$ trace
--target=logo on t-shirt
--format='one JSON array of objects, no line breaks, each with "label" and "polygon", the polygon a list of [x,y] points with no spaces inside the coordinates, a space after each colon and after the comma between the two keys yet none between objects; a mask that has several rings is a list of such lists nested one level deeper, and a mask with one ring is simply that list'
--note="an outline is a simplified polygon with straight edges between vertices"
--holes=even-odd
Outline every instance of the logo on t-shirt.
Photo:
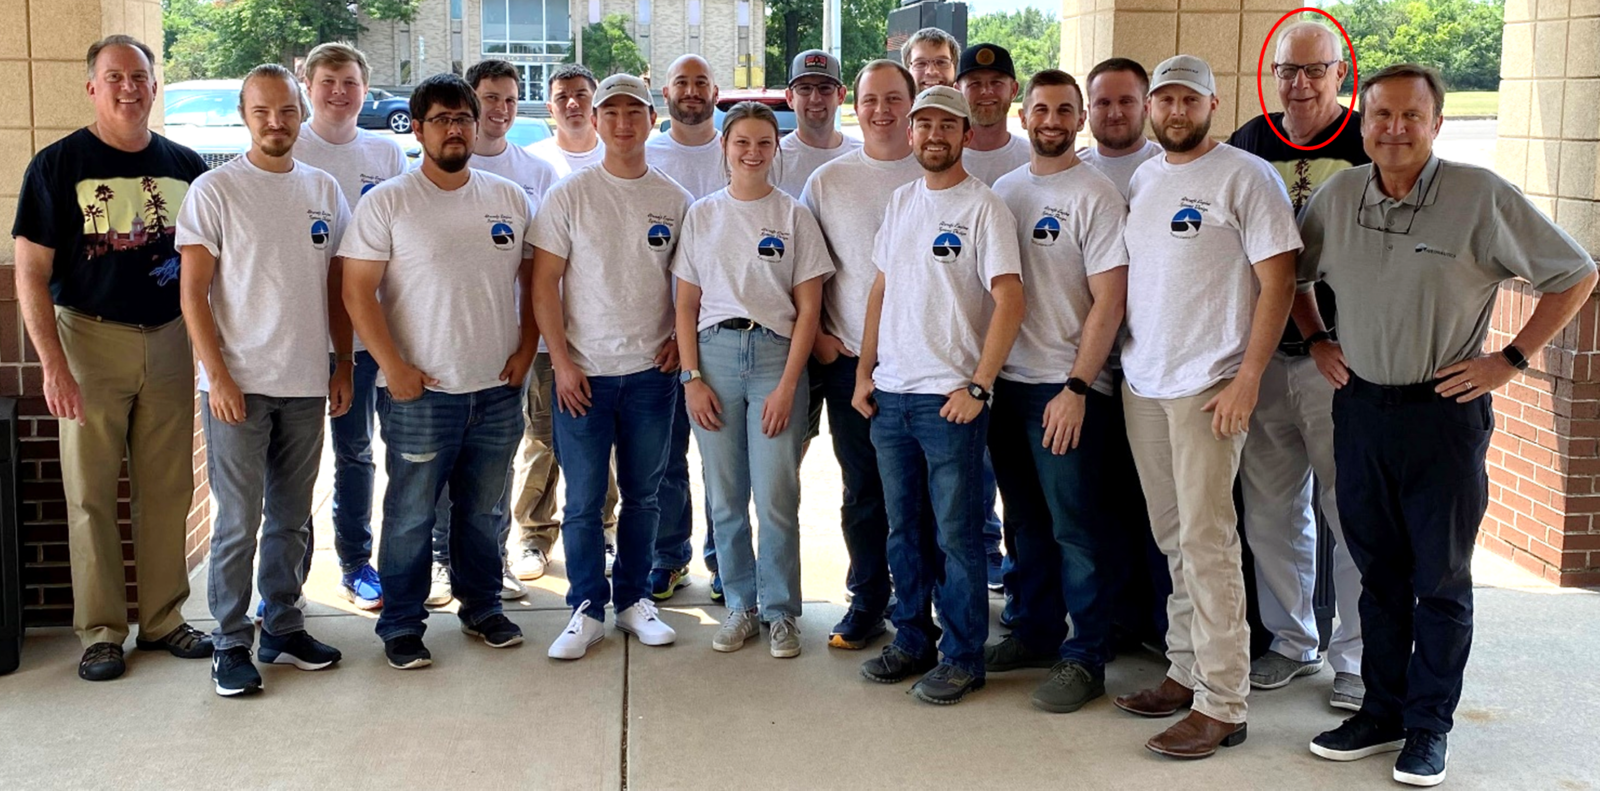
[{"label": "logo on t-shirt", "polygon": [[1036,246],[1049,247],[1055,243],[1060,234],[1060,223],[1058,219],[1048,215],[1039,219],[1032,231],[1032,241]]},{"label": "logo on t-shirt", "polygon": [[1182,239],[1195,238],[1199,234],[1203,221],[1203,217],[1199,209],[1187,206],[1178,211],[1173,217],[1171,223],[1171,232],[1173,236]]},{"label": "logo on t-shirt", "polygon": [[330,238],[330,229],[328,223],[320,219],[313,221],[311,225],[311,240],[314,248],[319,250],[324,249]]},{"label": "logo on t-shirt", "polygon": [[647,244],[652,251],[665,252],[671,248],[673,240],[673,219],[662,215],[648,214],[647,219],[651,224],[647,232],[646,238]]},{"label": "logo on t-shirt", "polygon": [[380,183],[386,179],[375,176],[370,176],[362,173],[359,178],[363,185],[360,190],[360,195],[364,196],[369,191]]},{"label": "logo on t-shirt", "polygon": [[769,263],[781,263],[785,257],[786,244],[789,234],[777,230],[762,228],[761,232],[762,236],[757,246],[757,255],[763,261]]},{"label": "logo on t-shirt", "polygon": [[964,243],[963,237],[970,234],[970,229],[964,224],[953,222],[941,222],[938,227],[940,232],[933,241],[931,248],[933,258],[936,262],[948,264],[954,262],[960,257]]},{"label": "logo on t-shirt", "polygon": [[513,217],[502,215],[485,215],[485,219],[490,224],[489,233],[491,242],[496,249],[501,251],[512,250],[516,242],[516,232],[511,224]]}]

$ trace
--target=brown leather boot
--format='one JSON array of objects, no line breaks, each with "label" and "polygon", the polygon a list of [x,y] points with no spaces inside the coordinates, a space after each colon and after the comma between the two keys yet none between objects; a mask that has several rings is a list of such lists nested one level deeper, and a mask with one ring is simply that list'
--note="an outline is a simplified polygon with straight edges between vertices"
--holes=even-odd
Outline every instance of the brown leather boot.
[{"label": "brown leather boot", "polygon": [[1131,694],[1117,697],[1113,702],[1117,707],[1125,711],[1142,716],[1151,717],[1165,717],[1176,713],[1181,709],[1189,707],[1193,700],[1194,692],[1168,676],[1160,686]]},{"label": "brown leather boot", "polygon": [[1247,735],[1246,723],[1231,724],[1214,719],[1196,711],[1191,711],[1189,715],[1160,734],[1147,741],[1146,747],[1154,752],[1180,759],[1200,759],[1213,755],[1219,746],[1231,747],[1243,743]]}]

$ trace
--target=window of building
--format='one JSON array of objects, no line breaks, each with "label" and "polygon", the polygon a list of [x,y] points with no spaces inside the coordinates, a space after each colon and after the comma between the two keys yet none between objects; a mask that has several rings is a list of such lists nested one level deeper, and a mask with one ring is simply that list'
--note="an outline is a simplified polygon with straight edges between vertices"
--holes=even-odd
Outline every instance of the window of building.
[{"label": "window of building", "polygon": [[453,20],[463,20],[463,0],[450,0],[450,18]]}]

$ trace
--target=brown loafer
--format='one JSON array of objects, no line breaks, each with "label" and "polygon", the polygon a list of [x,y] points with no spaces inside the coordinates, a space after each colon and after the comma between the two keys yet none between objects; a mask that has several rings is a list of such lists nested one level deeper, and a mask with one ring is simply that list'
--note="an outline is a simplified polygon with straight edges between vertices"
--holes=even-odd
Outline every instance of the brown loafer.
[{"label": "brown loafer", "polygon": [[1160,734],[1147,741],[1146,747],[1156,753],[1180,759],[1200,759],[1213,755],[1219,746],[1228,747],[1239,745],[1246,740],[1248,726],[1244,723],[1226,723],[1209,717],[1197,711],[1191,711],[1189,715]]},{"label": "brown loafer", "polygon": [[1117,707],[1125,711],[1142,716],[1151,717],[1166,717],[1192,705],[1194,692],[1168,676],[1160,686],[1131,694],[1117,697],[1113,702]]}]

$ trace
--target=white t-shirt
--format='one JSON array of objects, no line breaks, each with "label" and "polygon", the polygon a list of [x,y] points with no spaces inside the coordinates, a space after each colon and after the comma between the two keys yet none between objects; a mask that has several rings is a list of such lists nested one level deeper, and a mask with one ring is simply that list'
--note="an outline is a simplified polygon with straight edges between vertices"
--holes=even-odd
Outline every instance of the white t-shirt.
[{"label": "white t-shirt", "polygon": [[[325,397],[328,393],[328,268],[351,214],[334,176],[300,162],[288,173],[267,172],[240,156],[194,180],[179,211],[175,240],[177,247],[200,245],[218,259],[209,297],[224,363],[243,393],[276,397]],[[201,363],[198,389],[209,392],[210,381]]]},{"label": "white t-shirt", "polygon": [[563,178],[573,172],[589,166],[598,164],[603,160],[605,150],[604,143],[597,138],[595,145],[590,151],[578,153],[568,151],[558,146],[557,137],[553,136],[527,146],[527,152],[547,162],[553,167],[558,179]]},{"label": "white t-shirt", "polygon": [[863,142],[850,136],[841,135],[841,144],[832,148],[815,148],[802,141],[795,131],[779,139],[779,158],[773,169],[774,185],[795,199],[800,196],[809,177],[825,163],[861,149]]},{"label": "white t-shirt", "polygon": [[[1125,202],[1111,181],[1099,171],[1080,163],[1065,171],[1043,177],[1032,174],[1026,165],[1002,177],[993,188],[1018,220],[1021,269],[1033,295],[1019,335],[1002,370],[1001,378],[1029,384],[1057,384],[1066,382],[1078,354],[1084,323],[1093,304],[1088,277],[1127,266],[1128,258],[1123,239],[1127,211]],[[1104,366],[1090,386],[1104,394],[1113,394],[1110,370]]]},{"label": "white t-shirt", "polygon": [[892,195],[875,245],[874,262],[887,278],[879,331],[878,366],[873,375],[876,387],[887,392],[943,395],[965,387],[976,370],[994,304],[989,292],[994,277],[1020,273],[1015,219],[1002,200],[982,182],[970,176],[960,184],[943,190],[930,190],[922,179],[901,187]]},{"label": "white t-shirt", "polygon": [[672,270],[674,275],[700,288],[702,295],[697,329],[702,330],[726,319],[749,318],[785,338],[792,337],[798,313],[792,292],[799,284],[834,272],[816,219],[794,199],[776,188],[760,200],[739,201],[725,188],[695,203],[686,215]]},{"label": "white t-shirt", "polygon": [[1302,242],[1284,184],[1269,162],[1220,142],[1200,158],[1180,166],[1169,163],[1164,156],[1149,160],[1136,171],[1130,185],[1130,210],[1125,238],[1130,261],[1127,309],[1128,338],[1122,353],[1122,365],[1133,392],[1145,398],[1171,399],[1192,396],[1237,374],[1247,346],[1258,290],[1251,266],[1280,253],[1300,250]]},{"label": "white t-shirt", "polygon": [[1020,167],[1028,165],[1030,161],[1030,144],[1027,139],[1013,134],[1005,145],[1000,148],[988,151],[978,151],[969,147],[963,150],[961,157],[962,164],[968,173],[992,187],[1000,177]]},{"label": "white t-shirt", "polygon": [[1090,146],[1079,150],[1077,154],[1082,161],[1094,167],[1110,178],[1124,198],[1128,196],[1129,183],[1134,173],[1143,162],[1163,154],[1163,148],[1153,140],[1146,139],[1143,146],[1139,151],[1119,157],[1109,157],[1100,153],[1097,146]]},{"label": "white t-shirt", "polygon": [[687,190],[693,200],[699,200],[727,186],[728,182],[724,172],[721,135],[719,131],[710,142],[699,146],[688,146],[678,142],[669,134],[661,134],[651,137],[646,144],[646,154],[648,162],[659,169]]},{"label": "white t-shirt", "polygon": [[531,154],[526,149],[508,144],[501,153],[493,156],[473,154],[469,161],[469,166],[511,180],[522,188],[528,198],[531,211],[536,214],[546,194],[558,179],[555,169],[550,163]]},{"label": "white t-shirt", "polygon": [[670,265],[691,200],[687,191],[654,166],[638,179],[624,179],[612,174],[602,166],[578,170],[552,188],[534,224],[533,245],[566,260],[566,269],[561,282],[566,338],[573,361],[587,377],[622,376],[653,368],[655,356],[672,334],[674,317]]},{"label": "white t-shirt", "polygon": [[[394,342],[402,358],[440,382],[429,389],[456,395],[505,385],[498,376],[519,342],[517,271],[523,259],[532,255],[527,233],[532,218],[526,193],[515,182],[472,168],[465,186],[449,192],[437,186],[419,169],[375,187],[356,208],[354,219],[339,252],[344,258],[387,261],[378,295]],[[382,371],[377,385],[387,386]]]},{"label": "white t-shirt", "polygon": [[874,246],[891,196],[900,187],[919,179],[924,172],[912,154],[894,162],[870,158],[863,148],[826,163],[813,174],[802,193],[801,202],[812,211],[827,242],[836,274],[824,283],[822,329],[839,340],[853,354],[859,354],[864,331],[867,304],[878,270],[873,261]]}]

